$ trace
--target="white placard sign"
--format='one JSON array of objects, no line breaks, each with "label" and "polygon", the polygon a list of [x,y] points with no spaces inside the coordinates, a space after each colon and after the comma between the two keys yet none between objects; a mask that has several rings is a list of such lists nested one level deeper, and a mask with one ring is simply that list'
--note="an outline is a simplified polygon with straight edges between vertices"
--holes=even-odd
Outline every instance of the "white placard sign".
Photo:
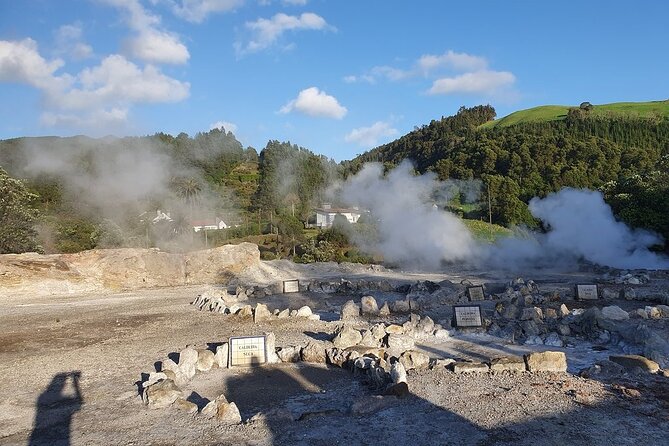
[{"label": "white placard sign", "polygon": [[482,326],[481,306],[477,305],[464,305],[460,306],[453,306],[454,314],[454,321],[456,327],[478,327]]},{"label": "white placard sign", "polygon": [[287,281],[283,281],[283,293],[288,293],[299,292],[299,280],[285,280]]},{"label": "white placard sign", "polygon": [[470,301],[481,301],[485,300],[484,287],[479,285],[480,286],[472,286],[467,288],[467,293]]},{"label": "white placard sign", "polygon": [[585,284],[577,284],[576,287],[576,295],[577,299],[584,300],[594,300],[598,299],[598,289],[597,285]]},{"label": "white placard sign", "polygon": [[242,336],[240,337],[231,337],[229,340],[229,367],[238,366],[250,366],[263,364],[267,361],[266,344],[266,336]]}]

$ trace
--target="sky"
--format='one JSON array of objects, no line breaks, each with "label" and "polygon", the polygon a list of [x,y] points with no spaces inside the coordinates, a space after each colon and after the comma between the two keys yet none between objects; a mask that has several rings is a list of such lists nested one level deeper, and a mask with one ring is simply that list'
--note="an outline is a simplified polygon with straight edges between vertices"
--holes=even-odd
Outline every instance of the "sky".
[{"label": "sky", "polygon": [[549,104],[577,105],[585,100],[595,104],[625,101],[665,100],[669,98],[669,1],[570,0],[550,1],[250,0],[0,0],[0,139],[27,136],[59,135],[119,136],[186,133],[191,136],[223,125],[245,145],[261,150],[269,140],[288,141],[340,161],[397,138],[434,119],[455,114],[460,106],[493,104],[499,118],[520,109]]}]

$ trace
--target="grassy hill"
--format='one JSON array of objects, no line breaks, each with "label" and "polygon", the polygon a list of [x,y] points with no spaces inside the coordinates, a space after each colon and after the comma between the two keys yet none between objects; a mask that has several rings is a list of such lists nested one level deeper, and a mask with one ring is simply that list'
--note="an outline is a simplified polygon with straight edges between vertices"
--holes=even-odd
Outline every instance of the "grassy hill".
[{"label": "grassy hill", "polygon": [[[637,102],[624,102],[596,105],[589,112],[590,116],[601,117],[614,117],[619,116],[643,118],[651,118],[656,117],[669,118],[669,100],[663,101]],[[556,121],[565,119],[569,109],[579,106],[546,105],[518,111],[499,119],[482,124],[479,128],[509,127],[517,124]]]}]

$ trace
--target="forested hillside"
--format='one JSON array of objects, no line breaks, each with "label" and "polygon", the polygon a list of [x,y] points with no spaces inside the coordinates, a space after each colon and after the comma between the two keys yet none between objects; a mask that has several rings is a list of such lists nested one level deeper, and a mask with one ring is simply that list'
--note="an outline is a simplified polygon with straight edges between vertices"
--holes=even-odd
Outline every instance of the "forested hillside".
[{"label": "forested hillside", "polygon": [[[19,213],[38,211],[37,226],[41,247],[47,252],[72,252],[99,247],[135,246],[157,246],[168,249],[183,249],[220,244],[231,238],[274,233],[278,236],[304,228],[311,207],[319,203],[321,192],[337,174],[338,167],[334,162],[295,145],[270,141],[259,156],[255,149],[243,147],[232,133],[215,129],[192,137],[182,133],[175,137],[164,133],[138,138],[22,138],[0,141],[0,165],[9,175],[2,183],[31,200]],[[223,220],[229,228],[193,235],[193,226]],[[13,245],[2,252],[16,252],[35,248],[35,243],[25,243],[21,246]],[[276,249],[290,249],[294,244],[276,242]],[[292,235],[290,241],[299,242],[303,238]]]},{"label": "forested hillside", "polygon": [[601,189],[619,217],[637,227],[645,227],[659,232],[669,239],[669,187],[667,170],[669,153],[669,118],[660,114],[638,115],[594,113],[592,107],[585,103],[580,107],[570,108],[562,119],[537,120],[509,125],[489,125],[496,113],[491,106],[461,108],[456,115],[436,120],[390,143],[374,149],[345,164],[347,173],[355,172],[367,161],[378,161],[390,168],[405,159],[411,159],[419,173],[434,172],[442,179],[482,179],[482,201],[491,203],[493,222],[507,226],[520,223],[535,224],[525,205],[534,196],[542,197],[565,186]]}]

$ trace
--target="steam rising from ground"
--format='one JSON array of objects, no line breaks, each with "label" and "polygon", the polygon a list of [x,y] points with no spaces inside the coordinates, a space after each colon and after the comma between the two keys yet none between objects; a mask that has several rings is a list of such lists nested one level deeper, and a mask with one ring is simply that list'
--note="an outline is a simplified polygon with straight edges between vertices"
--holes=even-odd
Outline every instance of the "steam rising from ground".
[{"label": "steam rising from ground", "polygon": [[461,220],[443,209],[442,203],[435,207],[439,199],[448,198],[451,185],[437,182],[434,175],[413,176],[410,163],[404,162],[384,177],[382,165],[374,163],[368,164],[357,174],[348,180],[341,188],[341,200],[351,206],[358,206],[370,210],[373,217],[378,220],[379,238],[378,243],[357,239],[353,240],[368,252],[378,248],[387,260],[409,267],[438,267],[441,262],[463,261],[480,266],[490,266],[507,268],[572,264],[580,259],[611,267],[656,269],[669,268],[669,259],[650,252],[648,247],[661,242],[659,237],[646,231],[633,230],[617,220],[599,192],[566,188],[543,199],[535,198],[530,201],[529,208],[533,215],[543,222],[547,233],[521,232],[491,245],[476,242]]},{"label": "steam rising from ground", "polygon": [[340,195],[344,201],[370,210],[372,216],[376,219],[379,232],[379,241],[372,247],[369,240],[354,240],[365,249],[375,248],[381,251],[385,259],[392,262],[405,263],[411,262],[415,267],[437,267],[442,260],[450,261],[463,260],[471,257],[476,248],[475,241],[461,220],[452,214],[438,210],[434,206],[436,196],[442,199],[447,196],[447,192],[433,174],[418,176],[411,175],[412,166],[405,162],[384,177],[382,165],[375,163],[366,164],[360,172],[343,185]]},{"label": "steam rising from ground", "polygon": [[[150,223],[157,215],[156,211],[170,212],[177,226],[189,227],[188,220],[208,218],[219,215],[222,208],[230,208],[231,197],[227,191],[213,190],[197,171],[172,155],[168,147],[156,139],[142,138],[113,138],[93,139],[85,137],[58,139],[28,139],[23,144],[24,159],[20,167],[22,176],[33,179],[54,179],[63,185],[64,200],[80,213],[97,221],[111,221],[125,236],[138,234],[137,228]],[[175,192],[174,179],[187,179],[192,182],[188,197]],[[193,237],[183,237],[179,241],[171,240],[182,248],[187,248]],[[193,151],[192,155],[199,159],[214,157],[219,154]],[[168,237],[167,232],[159,237]],[[152,228],[157,230],[155,223]]]}]

